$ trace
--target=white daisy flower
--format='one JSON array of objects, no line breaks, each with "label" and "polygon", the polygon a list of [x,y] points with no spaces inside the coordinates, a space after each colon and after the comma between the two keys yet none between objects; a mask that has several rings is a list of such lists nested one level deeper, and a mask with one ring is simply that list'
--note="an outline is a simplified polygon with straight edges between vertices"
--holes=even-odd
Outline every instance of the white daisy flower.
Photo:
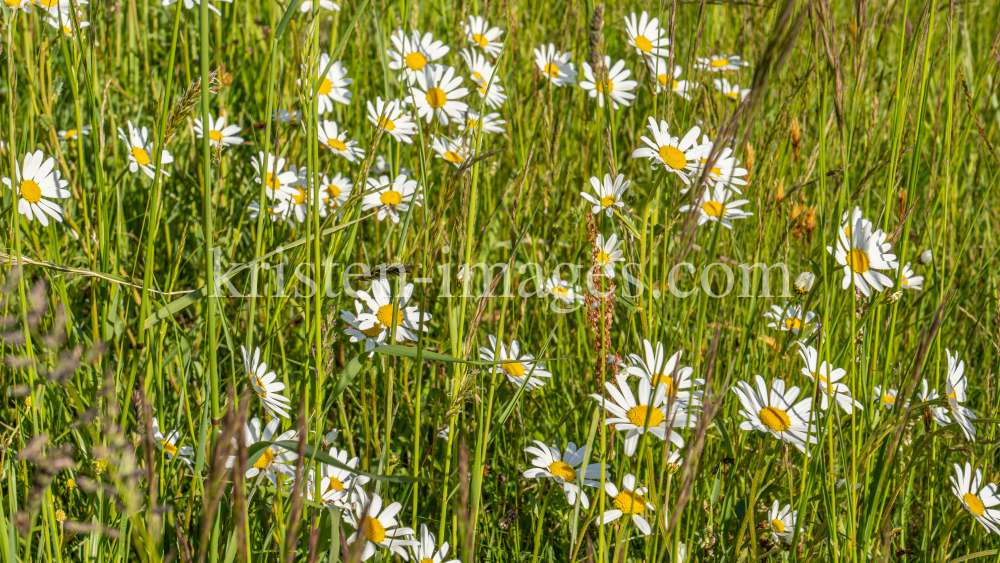
[{"label": "white daisy flower", "polygon": [[590,98],[597,98],[600,107],[604,108],[605,96],[610,97],[613,109],[619,109],[619,104],[628,106],[635,96],[632,92],[639,85],[636,81],[628,79],[632,72],[625,67],[625,60],[619,60],[612,66],[610,56],[605,56],[604,69],[597,69],[597,73],[587,62],[583,62],[584,80],[580,82],[580,87],[587,91]]},{"label": "white daisy flower", "polygon": [[802,271],[796,279],[793,285],[793,288],[796,294],[804,295],[811,291],[816,279],[815,275],[807,271]]},{"label": "white daisy flower", "polygon": [[[270,218],[272,222],[285,221],[289,224],[292,224],[291,208],[287,201],[278,201],[273,205],[265,207],[265,215]],[[261,207],[259,202],[254,199],[247,207],[249,214],[249,218],[252,222],[256,220],[261,211]]]},{"label": "white daisy flower", "polygon": [[600,487],[601,463],[593,463],[588,465],[584,469],[583,462],[587,452],[586,447],[578,449],[572,441],[568,443],[564,453],[554,447],[548,447],[541,441],[533,440],[537,447],[527,447],[524,451],[535,456],[531,461],[532,467],[526,470],[523,475],[527,479],[546,478],[551,478],[562,488],[566,498],[566,502],[571,506],[576,505],[576,498],[579,493],[581,506],[585,509],[589,509],[590,503],[586,493],[582,490],[581,485],[592,487]]},{"label": "white daisy flower", "polygon": [[189,446],[184,446],[178,447],[179,438],[179,434],[177,430],[172,430],[168,434],[164,435],[159,426],[157,418],[152,417],[153,439],[158,449],[166,454],[169,460],[178,459],[190,467],[193,463],[192,457],[194,454],[194,449]]},{"label": "white daisy flower", "polygon": [[[781,508],[779,500],[775,500],[768,514],[768,528],[771,532],[771,537],[773,542],[778,543],[790,544],[795,531],[797,516],[797,511],[791,509],[790,503]],[[805,531],[800,529],[800,533]]]},{"label": "white daisy flower", "polygon": [[320,186],[320,195],[324,204],[320,209],[320,216],[325,217],[331,214],[338,214],[343,211],[342,207],[350,197],[353,189],[353,185],[350,179],[337,172],[332,178],[324,173]]},{"label": "white daisy flower", "polygon": [[[375,338],[377,344],[402,342],[407,340],[416,341],[420,331],[427,332],[429,327],[425,324],[433,317],[428,313],[420,313],[418,306],[407,306],[414,290],[413,283],[407,284],[396,297],[394,306],[389,279],[375,279],[372,283],[371,292],[358,291],[357,296],[367,305],[367,311],[357,315],[358,329],[367,335],[379,327],[379,333]],[[395,325],[395,337],[390,341],[390,328]]]},{"label": "white daisy flower", "polygon": [[56,160],[52,157],[45,159],[43,151],[39,150],[34,153],[27,152],[20,167],[15,160],[15,170],[14,179],[3,177],[2,182],[13,191],[16,198],[18,214],[25,215],[29,222],[36,218],[44,226],[48,226],[48,216],[62,223],[63,208],[57,203],[46,198],[64,199],[71,197],[71,190],[64,189],[69,182],[61,178],[61,174],[56,168]]},{"label": "white daisy flower", "polygon": [[[737,193],[742,194],[741,186],[747,185],[747,181],[742,178],[749,174],[747,170],[739,166],[740,162],[736,157],[732,156],[733,150],[726,146],[715,158],[711,167],[705,176],[707,183],[711,185],[722,184]],[[698,159],[692,174],[692,179],[700,177],[708,162],[709,157],[714,149],[714,145],[707,136],[703,136],[702,145],[703,155]],[[682,190],[683,194],[688,190]]]},{"label": "white daisy flower", "polygon": [[[153,143],[146,127],[138,128],[132,125],[131,121],[127,121],[128,134],[118,127],[119,137],[129,150],[129,170],[133,173],[140,169],[152,180],[156,171],[155,161],[151,156],[153,149]],[[164,148],[161,154],[161,165],[173,163],[173,156]],[[169,177],[169,173],[161,169],[162,173]]]},{"label": "white daisy flower", "polygon": [[[213,121],[210,114],[209,119],[210,128],[208,134],[211,146],[224,148],[233,145],[243,145],[244,139],[235,134],[240,133],[241,129],[238,125],[226,125],[226,117],[221,115]],[[201,118],[194,118],[194,130],[198,139],[203,138],[204,132]]]},{"label": "white daisy flower", "polygon": [[666,121],[657,122],[653,117],[649,117],[647,127],[653,139],[644,136],[640,138],[647,146],[638,148],[631,153],[632,158],[649,158],[651,169],[656,170],[662,165],[666,171],[676,174],[686,185],[691,183],[691,174],[696,168],[697,163],[704,153],[705,147],[697,143],[701,131],[698,126],[694,126],[682,139],[670,135],[668,131],[669,126]]},{"label": "white daisy flower", "polygon": [[1000,534],[1000,510],[992,508],[1000,504],[996,483],[988,482],[983,485],[983,476],[981,468],[977,468],[973,474],[971,463],[966,461],[963,469],[958,463],[953,465],[956,475],[950,477],[953,494],[960,499],[964,508],[989,532]]},{"label": "white daisy flower", "polygon": [[852,286],[852,280],[856,286],[866,297],[870,295],[872,289],[879,292],[893,286],[892,279],[877,270],[892,270],[895,266],[889,262],[895,260],[895,255],[885,253],[887,249],[882,243],[884,233],[880,230],[873,233],[871,223],[866,223],[864,219],[859,218],[854,224],[850,237],[840,228],[836,251],[831,247],[827,247],[828,252],[835,257],[838,263],[844,267],[844,276],[841,287],[846,290]]},{"label": "white daisy flower", "polygon": [[549,82],[558,87],[576,83],[577,72],[574,65],[570,60],[572,56],[571,52],[563,53],[555,49],[554,44],[550,43],[534,49],[536,67]]},{"label": "white daisy flower", "polygon": [[433,65],[416,74],[416,82],[411,85],[411,94],[406,101],[417,109],[418,118],[423,118],[429,123],[436,117],[443,126],[453,121],[460,123],[469,106],[460,100],[468,94],[468,89],[461,86],[463,80],[462,76],[455,76],[455,68]]},{"label": "white daisy flower", "polygon": [[559,300],[562,304],[570,306],[584,302],[585,298],[581,293],[583,288],[578,285],[573,285],[568,281],[560,279],[558,275],[554,274],[545,281],[545,292]]},{"label": "white daisy flower", "polygon": [[364,150],[357,146],[357,142],[348,140],[346,130],[341,132],[337,123],[330,120],[324,120],[318,124],[318,138],[322,147],[329,150],[335,154],[344,157],[347,161],[353,163],[355,160],[364,158]]},{"label": "white daisy flower", "polygon": [[352,470],[356,468],[359,462],[359,457],[348,458],[348,451],[331,448],[328,455],[341,463],[342,467],[320,462],[319,485],[318,490],[314,484],[310,500],[331,504],[340,508],[348,508],[350,497],[364,485],[370,481],[368,477],[356,474]]},{"label": "white daisy flower", "polygon": [[628,187],[631,181],[625,180],[624,175],[618,174],[613,180],[610,174],[606,174],[602,183],[598,177],[591,177],[590,182],[596,194],[596,196],[586,192],[581,192],[581,196],[588,202],[592,204],[592,213],[597,216],[603,211],[607,217],[612,217],[614,207],[624,210],[624,202],[622,199],[624,192]]},{"label": "white daisy flower", "polygon": [[44,18],[44,21],[52,27],[63,32],[64,36],[68,38],[74,38],[76,35],[76,31],[90,27],[90,22],[83,20],[84,15],[82,10],[77,10],[76,22],[74,22],[72,14],[73,7],[62,7],[57,11],[49,11],[49,17]]},{"label": "white daisy flower", "polygon": [[411,180],[402,174],[398,174],[393,181],[386,174],[377,178],[369,177],[367,181],[367,191],[371,192],[364,196],[362,204],[362,211],[377,210],[377,219],[381,221],[388,217],[394,223],[399,223],[399,213],[408,211],[411,205],[422,206],[423,197],[417,180]]},{"label": "white daisy flower", "polygon": [[59,130],[58,135],[60,139],[68,141],[77,139],[79,135],[88,136],[92,130],[92,126],[88,124],[84,124],[79,131],[77,129]]},{"label": "white daisy flower", "polygon": [[733,71],[739,70],[744,67],[749,65],[747,61],[742,61],[740,57],[735,55],[730,56],[724,55],[714,55],[708,58],[698,58],[697,63],[700,69],[704,70],[708,70],[712,72]]},{"label": "white daisy flower", "polygon": [[418,563],[462,563],[457,559],[452,559],[446,562],[444,561],[446,558],[450,549],[449,543],[445,540],[438,551],[436,548],[436,540],[434,534],[430,532],[426,524],[421,524],[420,529],[420,538],[418,544],[411,547],[412,553],[412,560]]},{"label": "white daisy flower", "polygon": [[266,411],[276,418],[289,418],[288,410],[290,406],[290,400],[279,393],[285,388],[284,384],[277,380],[277,376],[275,372],[267,370],[267,364],[261,361],[261,351],[260,347],[254,347],[252,355],[245,347],[241,346],[241,350],[244,362],[244,367],[254,393],[259,397],[262,405]]},{"label": "white daisy flower", "polygon": [[422,36],[419,31],[414,30],[408,35],[402,30],[397,30],[391,34],[390,38],[393,48],[388,50],[387,54],[390,60],[388,64],[390,69],[400,71],[410,84],[414,83],[419,75],[427,70],[428,64],[438,60],[449,52],[450,48],[440,40],[434,41],[432,33],[427,33]]},{"label": "white daisy flower", "polygon": [[355,300],[355,313],[341,309],[341,319],[349,326],[343,331],[349,338],[350,342],[355,343],[363,342],[365,352],[369,352],[368,358],[374,356],[374,347],[384,344],[384,337],[387,333],[381,324],[371,326],[363,330],[360,327],[361,322],[358,318],[366,312],[364,304],[360,300]]},{"label": "white daisy flower", "polygon": [[512,340],[509,351],[502,342],[498,342],[495,335],[489,335],[490,347],[479,347],[480,360],[491,362],[503,362],[486,368],[498,375],[502,374],[506,376],[509,382],[518,387],[524,386],[526,391],[532,391],[542,387],[547,383],[542,378],[551,378],[552,374],[547,370],[545,364],[536,362],[534,356],[530,354],[521,354],[520,343],[516,340]]},{"label": "white daisy flower", "polygon": [[302,110],[298,110],[291,112],[285,109],[278,110],[273,110],[272,119],[286,125],[299,126],[304,125]]},{"label": "white daisy flower", "polygon": [[494,78],[496,70],[483,55],[476,51],[463,50],[459,53],[470,69],[473,81],[477,86],[477,90],[481,98],[485,98],[486,105],[494,109],[501,107],[508,98],[499,82],[499,78]]},{"label": "white daisy flower", "polygon": [[[874,402],[881,404],[885,409],[893,409],[898,399],[898,390],[889,387],[875,386],[874,389],[873,396]],[[905,402],[904,407],[909,405],[909,401]]]},{"label": "white daisy flower", "polygon": [[[925,407],[932,420],[940,426],[946,426],[952,422],[948,415],[949,409],[942,406]],[[920,392],[918,392],[918,397],[921,402],[927,402],[938,401],[941,397],[934,388],[930,387],[927,379],[922,379]]]},{"label": "white daisy flower", "polygon": [[[264,177],[265,195],[272,200],[289,201],[297,192],[292,187],[298,183],[298,176],[296,171],[290,170],[284,170],[286,163],[286,159],[276,157],[269,153],[266,158],[266,162],[268,171]],[[251,158],[251,163],[257,175],[254,180],[257,184],[261,184],[261,171],[264,167],[265,154],[260,152]]]},{"label": "white daisy flower", "polygon": [[[293,477],[295,473],[295,467],[293,463],[298,457],[295,452],[275,445],[269,445],[252,464],[246,471],[245,478],[253,479],[263,472],[272,485],[278,486],[278,476]],[[261,419],[254,417],[244,427],[244,433],[245,444],[247,448],[259,442],[276,442],[297,440],[295,430],[289,430],[276,436],[280,421],[277,417],[272,419],[261,429]],[[233,467],[236,462],[236,456],[230,456],[226,462],[226,467]]]},{"label": "white daisy flower", "polygon": [[370,496],[358,488],[352,511],[347,509],[343,515],[346,523],[356,530],[346,541],[349,546],[362,541],[363,548],[361,562],[370,559],[376,552],[377,548],[381,548],[406,560],[408,556],[405,548],[419,546],[420,542],[410,538],[416,533],[413,529],[399,526],[395,517],[402,509],[402,505],[396,501],[383,508],[382,498],[375,492]]},{"label": "white daisy flower", "polygon": [[666,91],[671,91],[686,100],[691,100],[691,91],[697,88],[698,84],[687,80],[677,80],[683,72],[681,65],[675,65],[672,71],[669,67],[669,63],[668,59],[657,57],[646,57],[646,63],[654,82],[655,91],[658,93]]},{"label": "white daisy flower", "polygon": [[[332,11],[340,11],[340,6],[331,0],[318,0],[318,5],[321,10]],[[313,8],[313,2],[310,0],[303,0],[300,5],[300,12],[305,13],[311,12]]]},{"label": "white daisy flower", "polygon": [[703,379],[692,379],[693,368],[679,365],[682,351],[678,351],[667,359],[662,342],[657,342],[655,349],[649,340],[643,339],[644,355],[634,354],[629,354],[628,358],[630,362],[625,372],[649,381],[651,385],[658,388],[662,385],[665,389],[664,395],[667,401],[672,398],[686,408],[699,405],[703,391],[695,389],[705,384]]},{"label": "white daisy flower", "polygon": [[829,407],[829,400],[831,396],[846,413],[851,414],[854,408],[863,409],[862,405],[852,398],[849,387],[843,383],[837,383],[847,374],[846,370],[839,368],[833,368],[826,360],[818,365],[818,351],[814,348],[796,341],[799,346],[799,354],[806,365],[802,368],[801,373],[818,384],[821,394],[821,407],[825,412]]},{"label": "white daisy flower", "polygon": [[9,9],[13,11],[22,11],[26,13],[30,13],[30,8],[35,5],[33,0],[5,0],[5,6]]},{"label": "white daisy flower", "polygon": [[499,55],[504,44],[498,40],[504,31],[497,27],[490,27],[489,24],[483,17],[470,15],[467,22],[462,22],[462,27],[468,41],[477,46],[490,56],[495,57]]},{"label": "white daisy flower", "polygon": [[675,428],[691,427],[696,421],[696,416],[687,412],[679,402],[674,402],[669,416],[661,407],[666,403],[666,385],[658,385],[654,392],[649,380],[640,377],[638,389],[638,402],[627,383],[628,374],[620,373],[615,376],[617,387],[609,381],[604,383],[610,400],[598,394],[590,395],[594,399],[608,411],[607,424],[613,426],[616,431],[625,432],[624,445],[624,454],[629,457],[634,454],[641,436],[647,432],[664,442],[669,431],[670,441],[679,448],[683,448],[685,442]]},{"label": "white daisy flower", "polygon": [[[713,187],[706,186],[699,201],[699,216],[698,225],[702,225],[707,222],[712,221],[720,223],[723,227],[732,229],[732,220],[744,219],[754,214],[738,208],[750,202],[745,199],[727,201],[732,193],[725,185],[718,184]],[[679,209],[679,213],[688,213],[691,209],[691,205],[684,205]]]},{"label": "white daisy flower", "polygon": [[637,54],[642,57],[653,57],[657,56],[666,57],[670,56],[669,46],[670,42],[664,30],[660,28],[658,18],[654,17],[650,19],[646,11],[643,11],[638,18],[634,12],[624,19],[628,40],[628,44],[635,48]]},{"label": "white daisy flower", "polygon": [[461,138],[454,140],[444,136],[432,138],[432,148],[435,152],[435,158],[440,158],[453,164],[456,168],[460,168],[466,160],[474,156],[474,149],[471,145],[470,140],[466,137]]},{"label": "white daisy flower", "polygon": [[411,137],[419,132],[416,124],[408,113],[403,109],[402,102],[398,100],[383,101],[381,97],[377,97],[374,105],[370,100],[367,102],[368,120],[377,127],[381,128],[398,142],[407,143],[412,143]]},{"label": "white daisy flower", "polygon": [[89,3],[85,0],[35,0],[35,4],[45,10],[47,15],[53,17],[57,17],[58,12],[70,9],[75,5],[85,5]]},{"label": "white daisy flower", "polygon": [[615,278],[615,262],[624,262],[624,253],[621,249],[622,241],[618,241],[616,233],[614,233],[605,241],[602,233],[598,233],[596,241],[594,263],[600,273],[609,278]]},{"label": "white daisy flower", "polygon": [[946,398],[953,399],[961,403],[967,401],[967,395],[968,379],[964,374],[965,367],[964,362],[958,358],[957,353],[953,356],[950,350],[946,349],[946,355],[948,364],[947,368],[946,387]]},{"label": "white daisy flower", "polygon": [[[352,94],[347,87],[353,83],[353,79],[347,77],[347,70],[339,60],[330,65],[330,56],[324,52],[320,57],[319,64],[316,71],[322,79],[315,93],[317,97],[317,110],[320,116],[333,110],[335,102],[349,106]],[[313,80],[311,73],[304,66],[303,73],[309,80]],[[301,86],[302,82],[299,78],[296,83]]]},{"label": "white daisy flower", "polygon": [[484,133],[494,134],[498,133],[501,134],[505,132],[504,126],[507,122],[501,118],[500,114],[495,112],[482,115],[475,111],[469,110],[466,114],[464,130],[476,135]]},{"label": "white daisy flower", "polygon": [[[194,9],[195,6],[200,6],[200,0],[183,0],[183,4],[184,8],[189,10]],[[217,15],[221,15],[221,12],[209,2],[208,9]],[[178,0],[163,0],[161,5],[166,6],[172,5]],[[215,1],[232,2],[232,0],[211,0]]]},{"label": "white daisy flower", "polygon": [[742,102],[750,94],[751,90],[747,88],[741,89],[739,85],[734,83],[731,84],[725,77],[721,79],[714,79],[713,84],[717,91],[718,91],[730,100]]},{"label": "white daisy flower", "polygon": [[801,451],[806,453],[806,442],[817,444],[815,425],[810,424],[812,398],[808,397],[793,405],[800,393],[800,388],[793,386],[785,392],[785,382],[780,379],[774,380],[769,391],[766,383],[760,375],[755,375],[756,388],[744,381],[740,381],[730,389],[738,395],[743,409],[738,412],[747,420],[741,423],[740,428],[745,431],[755,430],[769,433],[776,438],[792,444]]},{"label": "white daisy flower", "polygon": [[649,536],[652,530],[650,524],[644,517],[646,510],[655,511],[654,505],[647,500],[648,489],[637,485],[637,481],[634,475],[630,473],[623,477],[621,491],[610,481],[605,482],[605,491],[612,499],[613,508],[606,511],[599,518],[599,524],[607,524],[614,521],[623,516],[631,516],[632,521],[644,535]]},{"label": "white daisy flower", "polygon": [[899,282],[899,286],[904,289],[910,289],[920,291],[924,280],[924,276],[914,276],[914,271],[910,268],[911,263],[906,263],[900,272],[897,264],[897,270]]},{"label": "white daisy flower", "polygon": [[773,321],[767,324],[767,328],[776,328],[782,331],[790,331],[797,336],[807,336],[812,334],[818,328],[817,317],[815,313],[811,311],[805,312],[803,318],[803,309],[801,305],[791,304],[784,302],[782,306],[772,305],[770,311],[763,314],[764,317]]}]

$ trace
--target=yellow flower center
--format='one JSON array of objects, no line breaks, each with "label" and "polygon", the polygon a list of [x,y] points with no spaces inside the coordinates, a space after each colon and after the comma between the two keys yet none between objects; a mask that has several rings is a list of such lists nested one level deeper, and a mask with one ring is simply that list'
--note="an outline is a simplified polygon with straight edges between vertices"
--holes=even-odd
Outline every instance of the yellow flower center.
[{"label": "yellow flower center", "polygon": [[307,195],[304,189],[298,186],[294,187],[295,192],[292,197],[295,204],[298,205],[302,205],[306,202]]},{"label": "yellow flower center", "polygon": [[274,191],[279,191],[281,187],[281,183],[278,177],[271,173],[267,173],[265,184],[269,187]]},{"label": "yellow flower center", "polygon": [[550,62],[544,66],[544,71],[550,78],[554,78],[559,76],[560,70],[558,66]]},{"label": "yellow flower center", "polygon": [[54,6],[58,3],[58,0],[38,0],[38,4],[43,7],[48,8],[50,8]]},{"label": "yellow flower center", "polygon": [[[76,129],[70,129],[65,132],[64,138],[69,139],[70,139],[76,136],[78,132]],[[16,4],[19,0],[14,0],[12,1]],[[8,5],[10,5],[11,0],[8,0]]]},{"label": "yellow flower center", "polygon": [[222,142],[223,136],[221,132],[217,130],[210,130],[208,135],[211,140],[217,142]]},{"label": "yellow flower center", "polygon": [[345,488],[341,481],[335,477],[331,477],[328,485],[324,493],[324,494],[331,491],[343,491]]},{"label": "yellow flower center", "polygon": [[851,250],[847,257],[847,262],[850,269],[856,273],[862,274],[866,272],[870,269],[870,261],[868,256],[862,249],[856,248]]},{"label": "yellow flower center", "polygon": [[561,461],[556,461],[548,466],[549,472],[555,476],[561,477],[567,482],[573,483],[576,480],[577,474],[574,468],[566,463]]},{"label": "yellow flower center", "polygon": [[161,447],[161,449],[173,456],[176,456],[178,452],[178,448],[174,445],[165,440],[160,440],[157,442]]},{"label": "yellow flower center", "polygon": [[422,558],[419,563],[434,563],[434,561],[432,559],[428,558]]},{"label": "yellow flower center", "polygon": [[336,138],[328,139],[329,145],[333,150],[340,151],[345,151],[347,148],[346,144],[342,141]]},{"label": "yellow flower center", "polygon": [[484,82],[484,78],[481,73],[477,71],[473,71],[473,76],[475,80],[476,81],[481,83]]},{"label": "yellow flower center", "polygon": [[382,204],[386,205],[395,206],[399,205],[402,201],[403,197],[401,193],[393,190],[387,190],[380,195],[380,200]]},{"label": "yellow flower center", "polygon": [[622,490],[615,497],[613,501],[614,506],[623,513],[627,515],[632,514],[642,514],[646,509],[646,500],[643,496],[630,491]]},{"label": "yellow flower center", "polygon": [[794,284],[794,290],[797,294],[802,295],[808,293],[808,290],[804,287],[796,284],[795,286]]},{"label": "yellow flower center", "polygon": [[648,53],[652,51],[653,46],[651,41],[644,36],[640,35],[635,37],[634,43],[637,48],[644,53]]},{"label": "yellow flower center", "polygon": [[[326,191],[329,197],[329,199],[333,199],[337,198],[342,194],[341,190],[338,185],[332,184],[328,184],[326,187]],[[338,203],[334,202],[334,206]]]},{"label": "yellow flower center", "polygon": [[446,93],[440,88],[436,87],[431,87],[426,94],[426,100],[430,106],[436,109],[442,108],[448,102]]},{"label": "yellow flower center", "polygon": [[983,503],[979,497],[971,493],[966,493],[963,497],[964,502],[969,505],[969,511],[976,515],[981,517],[984,515],[985,507]]},{"label": "yellow flower center", "polygon": [[5,4],[9,7],[7,8],[18,8],[20,3],[20,0],[6,0]]},{"label": "yellow flower center", "polygon": [[888,394],[883,394],[882,399],[883,404],[890,405],[894,404],[896,401],[896,397],[893,396]]},{"label": "yellow flower center", "polygon": [[789,330],[800,330],[806,326],[800,319],[793,317],[785,318],[784,322],[785,328]]},{"label": "yellow flower center", "polygon": [[784,533],[785,529],[784,523],[779,519],[773,519],[771,522],[771,526],[774,531],[778,533]]},{"label": "yellow flower center", "polygon": [[720,218],[724,216],[726,212],[725,207],[721,203],[713,201],[706,201],[702,206],[703,212],[707,215],[713,217]]},{"label": "yellow flower center", "polygon": [[666,396],[672,396],[674,388],[674,384],[673,380],[671,376],[666,374],[657,374],[653,376],[651,383],[654,387],[658,387],[661,383],[666,385]]},{"label": "yellow flower center", "polygon": [[611,259],[609,255],[603,251],[600,251],[596,257],[596,264],[605,264],[609,263]]},{"label": "yellow flower center", "polygon": [[600,200],[601,206],[605,208],[609,207],[615,204],[616,200],[615,196],[606,196]]},{"label": "yellow flower center", "polygon": [[728,66],[730,60],[723,58],[716,58],[711,61],[710,65],[714,68],[720,68]]},{"label": "yellow flower center", "polygon": [[609,79],[605,79],[603,80],[599,80],[595,85],[598,92],[603,93],[609,93],[613,91],[613,81]]},{"label": "yellow flower center", "polygon": [[727,96],[731,99],[735,99],[739,97],[740,93],[741,92],[735,91],[731,91],[726,93]]},{"label": "yellow flower center", "polygon": [[65,35],[72,37],[73,32],[72,29],[65,25],[62,26],[62,31],[63,31]]},{"label": "yellow flower center", "polygon": [[472,35],[473,42],[474,41],[481,46],[485,48],[488,44],[488,40],[481,34],[476,33]]},{"label": "yellow flower center", "polygon": [[39,185],[34,180],[26,179],[19,184],[19,190],[21,197],[28,201],[30,203],[37,203],[41,198],[41,190]]},{"label": "yellow flower center", "polygon": [[[388,328],[394,324],[398,327],[403,325],[404,318],[399,308],[391,305],[384,305],[379,308],[376,314],[379,323]],[[395,313],[395,324],[393,321],[393,313]]]},{"label": "yellow flower center", "polygon": [[782,432],[786,431],[790,428],[791,424],[790,418],[784,410],[774,407],[769,406],[760,411],[759,416],[763,424],[771,430],[777,432]]},{"label": "yellow flower center", "polygon": [[379,127],[387,131],[392,131],[395,129],[395,125],[393,121],[387,117],[380,117],[378,123],[378,127]]},{"label": "yellow flower center", "polygon": [[376,543],[380,543],[384,541],[386,537],[385,527],[375,518],[370,516],[365,518],[361,527],[362,529],[362,533],[367,540]]},{"label": "yellow flower center", "polygon": [[408,53],[404,58],[404,64],[411,70],[418,71],[422,70],[427,63],[428,62],[426,58],[422,53],[416,52]]},{"label": "yellow flower center", "polygon": [[275,453],[271,448],[267,448],[263,453],[253,465],[253,468],[260,470],[265,470],[275,457]]},{"label": "yellow flower center", "polygon": [[141,147],[135,147],[131,149],[131,153],[133,157],[140,166],[148,166],[151,161],[149,154]]},{"label": "yellow flower center", "polygon": [[331,92],[333,87],[332,83],[328,78],[324,78],[319,87],[317,93],[320,95],[327,95]]},{"label": "yellow flower center", "polygon": [[361,330],[361,332],[371,339],[377,337],[384,327],[380,323],[376,322],[371,328]]},{"label": "yellow flower center", "polygon": [[463,162],[463,158],[459,154],[452,151],[446,151],[443,156],[447,160],[451,162],[456,164],[460,164]]},{"label": "yellow flower center", "polygon": [[[629,421],[634,425],[640,428],[646,427],[651,428],[656,427],[664,421],[664,414],[657,408],[652,408],[651,412],[649,407],[645,405],[640,405],[630,409],[626,414]],[[649,420],[648,425],[646,424],[647,416]]]},{"label": "yellow flower center", "polygon": [[523,377],[525,374],[525,369],[523,365],[519,362],[514,361],[511,361],[500,364],[501,369],[508,374],[514,377]]},{"label": "yellow flower center", "polygon": [[267,392],[265,387],[262,381],[258,376],[255,375],[251,377],[251,382],[255,392],[259,397],[263,399],[267,396]]},{"label": "yellow flower center", "polygon": [[466,129],[472,130],[478,132],[482,130],[482,123],[480,119],[476,119],[468,118],[466,121]]},{"label": "yellow flower center", "polygon": [[556,286],[550,289],[552,294],[558,297],[563,298],[568,298],[569,294],[569,290],[567,288]]},{"label": "yellow flower center", "polygon": [[683,152],[676,147],[667,145],[659,148],[658,153],[663,163],[672,169],[677,170],[684,169],[687,164],[687,158]]}]

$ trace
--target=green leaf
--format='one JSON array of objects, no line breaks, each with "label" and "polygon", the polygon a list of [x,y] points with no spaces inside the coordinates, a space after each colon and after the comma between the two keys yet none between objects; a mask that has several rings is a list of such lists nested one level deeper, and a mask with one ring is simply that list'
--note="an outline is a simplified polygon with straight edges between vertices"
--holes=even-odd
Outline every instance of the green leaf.
[{"label": "green leaf", "polygon": [[735,458],[736,457],[734,448],[731,437],[728,432],[723,421],[716,419],[713,423],[721,435],[730,457]]},{"label": "green leaf", "polygon": [[292,0],[289,4],[276,30],[275,39],[276,44],[280,39],[284,30],[294,13],[297,9],[302,0]]}]

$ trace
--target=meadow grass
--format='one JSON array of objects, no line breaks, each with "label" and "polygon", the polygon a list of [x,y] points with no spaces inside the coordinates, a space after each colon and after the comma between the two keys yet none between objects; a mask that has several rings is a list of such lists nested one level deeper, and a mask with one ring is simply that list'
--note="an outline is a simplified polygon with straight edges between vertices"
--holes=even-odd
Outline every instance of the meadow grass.
[{"label": "meadow grass", "polygon": [[[245,0],[203,2],[7,0],[3,9],[0,154],[3,285],[0,381],[0,561],[563,561],[1000,561],[997,423],[1000,417],[1000,277],[997,273],[1000,7],[994,2],[667,1],[662,3],[341,1],[335,12],[324,2]],[[433,71],[411,80],[393,55],[414,29],[451,48],[443,55],[427,41],[419,55],[460,77],[468,110],[497,120],[498,132],[480,131],[463,108],[425,120],[417,111],[436,109]],[[550,43],[570,56],[576,81],[559,82],[533,51]],[[693,145],[640,153],[650,117]],[[625,18],[643,12],[658,18],[664,41],[631,38]],[[585,200],[606,177],[630,182],[625,190]],[[464,28],[479,15],[502,34]],[[39,194],[62,208],[39,216]],[[44,157],[57,172],[31,179]],[[469,65],[461,50],[483,57],[489,67]],[[216,132],[219,115],[235,129]]]}]

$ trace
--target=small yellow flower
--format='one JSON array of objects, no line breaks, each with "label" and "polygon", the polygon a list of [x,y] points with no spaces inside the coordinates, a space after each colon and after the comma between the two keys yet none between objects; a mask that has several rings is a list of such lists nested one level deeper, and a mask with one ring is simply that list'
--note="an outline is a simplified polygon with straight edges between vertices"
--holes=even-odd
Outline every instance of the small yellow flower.
[{"label": "small yellow flower", "polygon": [[29,409],[33,407],[33,399],[32,395],[29,394],[25,399],[25,407]]},{"label": "small yellow flower", "polygon": [[65,511],[61,509],[56,509],[54,516],[56,521],[61,525],[67,518]]},{"label": "small yellow flower", "polygon": [[92,461],[92,466],[95,474],[100,475],[106,470],[108,465],[107,461],[102,459]]},{"label": "small yellow flower", "polygon": [[66,488],[71,490],[76,488],[76,483],[75,481],[72,477],[67,479],[66,484],[65,483]]}]

